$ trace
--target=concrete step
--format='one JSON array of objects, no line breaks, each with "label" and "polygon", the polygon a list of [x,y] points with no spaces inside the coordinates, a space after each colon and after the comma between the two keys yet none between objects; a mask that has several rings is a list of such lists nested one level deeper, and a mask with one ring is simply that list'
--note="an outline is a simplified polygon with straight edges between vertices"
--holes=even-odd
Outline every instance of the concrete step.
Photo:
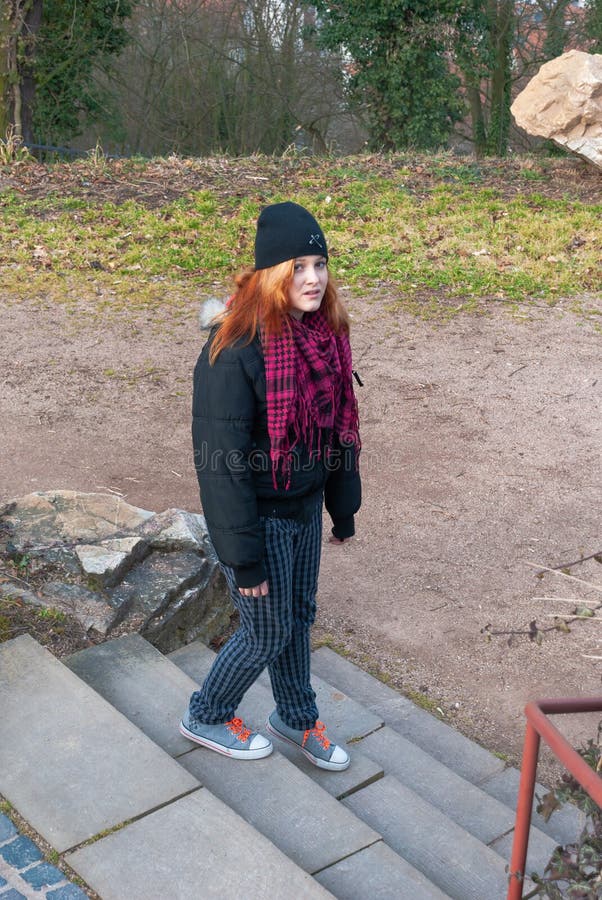
[{"label": "concrete step", "polygon": [[[65,666],[27,637],[0,645],[0,716],[4,730],[0,750],[0,790],[60,852],[71,849],[69,863],[104,899],[194,897],[200,884],[209,898],[243,892],[250,897],[327,896],[363,900],[368,890],[375,898],[504,899],[514,817],[506,802],[517,783],[500,768],[502,762],[325,647],[313,656],[324,677],[312,676],[321,714],[336,741],[349,745],[353,763],[344,773],[329,773],[312,766],[299,751],[275,740],[276,752],[266,759],[241,764],[193,745],[177,733],[177,724],[191,694],[211,666],[215,654],[198,641],[165,657],[136,633],[76,653]],[[274,704],[266,672],[245,696],[240,714],[259,731]],[[552,838],[533,828],[527,867],[541,871],[555,846]],[[478,773],[458,759],[470,753]],[[471,770],[468,784],[458,768]],[[575,824],[571,818],[562,821],[567,830]]]},{"label": "concrete step", "polygon": [[[386,726],[357,743],[358,749],[381,765],[386,772],[438,809],[476,838],[494,849],[506,859],[510,858],[515,815],[512,809],[461,777],[392,729]],[[536,828],[531,828],[527,866],[529,872],[543,873],[557,843]]]},{"label": "concrete step", "polygon": [[[510,857],[514,818],[514,811],[466,780],[418,746],[389,727],[377,727],[381,717],[369,716],[338,689],[340,681],[335,689],[323,679],[311,675],[319,697],[321,713],[330,725],[334,717],[333,734],[354,735],[351,750],[354,763],[357,756],[370,759],[384,772],[397,776],[401,782],[445,813],[456,824],[493,849],[507,862]],[[170,658],[179,663],[200,682],[206,674],[214,658],[213,652],[197,641],[170,654]],[[529,871],[543,871],[556,845],[548,836],[532,828],[528,860]],[[269,679],[265,672],[245,697],[244,704],[250,722],[262,718],[255,706],[269,707],[272,701],[268,688]],[[462,743],[456,746],[456,752],[466,752],[466,745],[484,772],[499,771],[500,761],[460,735]],[[355,677],[358,672],[360,681],[375,681],[375,685],[369,684],[370,691],[377,693],[381,686],[391,690],[352,665],[346,676],[350,692],[355,692]],[[414,712],[414,704],[392,691],[394,697],[386,697],[389,710],[403,708],[409,718]],[[303,760],[292,747],[282,745],[296,763]],[[416,710],[428,718],[422,727],[423,733],[431,721],[441,724],[422,710]],[[338,794],[339,800],[366,785],[358,784],[350,791],[343,791]],[[350,713],[346,719],[339,705],[345,696],[343,709]],[[442,735],[456,734],[448,725]],[[311,764],[306,763],[309,769],[316,771]],[[217,785],[211,784],[212,789],[217,792]],[[338,784],[337,780],[330,778],[331,783]]]},{"label": "concrete step", "polygon": [[337,897],[346,900],[365,900],[369,894],[370,900],[432,900],[445,900],[448,896],[437,887],[420,872],[381,841],[321,871],[314,877]]},{"label": "concrete step", "polygon": [[312,671],[329,681],[334,686],[382,717],[388,725],[468,781],[477,785],[503,770],[506,766],[501,760],[448,725],[414,704],[396,691],[379,681],[327,647],[321,647],[312,654]]},{"label": "concrete step", "polygon": [[[368,704],[372,710],[383,716],[389,726],[467,781],[477,786],[510,809],[514,820],[520,773],[516,768],[508,767],[498,758],[429,713],[415,706],[405,697],[325,646],[312,653],[312,668],[359,702]],[[536,811],[537,799],[534,799],[532,825],[561,845],[575,841],[583,828],[583,816],[575,806],[567,804],[555,812],[547,822]],[[536,796],[543,797],[549,790],[539,783],[536,787]]]},{"label": "concrete step", "polygon": [[[345,771],[334,774],[317,768],[289,744],[274,740],[278,750],[306,775],[338,799],[382,776],[382,767],[351,746],[353,764]],[[339,743],[346,746],[349,738],[359,734],[366,734],[382,723],[379,717],[373,715],[342,693],[316,679],[314,686],[318,695],[320,714],[328,725],[329,734]],[[256,730],[265,730],[265,720],[274,707],[273,697],[265,678],[261,677],[250,689],[244,698],[238,713]],[[203,681],[215,657],[215,653],[201,642],[196,641],[171,653],[168,658],[187,673],[198,685]]]},{"label": "concrete step", "polygon": [[[551,817],[546,821],[543,816],[537,813],[538,798],[542,798],[550,791],[544,785],[537,783],[535,789],[535,796],[532,812],[532,825],[542,832],[546,834],[558,844],[564,845],[574,842],[581,833],[585,824],[585,816],[577,807],[570,803],[566,803],[560,808],[554,811]],[[513,767],[508,767],[503,771],[482,782],[480,786],[482,790],[514,810],[516,806],[520,779],[520,771]]]},{"label": "concrete step", "polygon": [[174,761],[112,706],[28,635],[0,644],[0,718],[2,733],[0,744],[0,791],[29,823],[59,852],[63,852],[104,831],[152,810],[198,788],[198,780]]},{"label": "concrete step", "polygon": [[360,817],[374,828],[379,830],[388,845],[448,895],[456,900],[503,900],[507,892],[508,879],[505,861],[495,852],[389,774],[382,779],[356,792],[342,801]]},{"label": "concrete step", "polygon": [[[131,634],[77,653],[67,661],[69,666],[156,741],[175,755],[185,769],[306,871],[314,873],[380,840],[380,835],[368,827],[278,752],[264,759],[241,763],[199,747],[184,739],[184,748],[174,741],[172,735],[196,685],[186,674],[139,635]],[[324,772],[333,780],[343,773]]]},{"label": "concrete step", "polygon": [[139,634],[133,633],[78,652],[63,660],[64,664],[124,715],[145,734],[172,756],[176,757],[191,750],[191,743],[178,732],[178,722],[187,707],[190,694],[195,688],[194,682],[179,668],[172,663]]},{"label": "concrete step", "polygon": [[[216,897],[243,895],[261,900],[267,895],[315,898],[333,896],[218,798],[102,697],[28,635],[0,645],[0,720],[3,726],[0,747],[0,792],[58,852],[66,852],[70,865],[105,900],[177,898]],[[356,826],[356,832],[371,836],[369,842],[349,842],[353,852],[379,837],[327,794],[323,795]],[[179,692],[184,673],[173,672]],[[111,665],[111,655],[103,652],[105,663]],[[144,678],[143,668],[138,666],[138,678]],[[123,645],[117,655],[126,659]],[[141,639],[135,636],[132,643],[140,645]],[[327,863],[336,861],[325,854]],[[190,682],[183,685],[187,695]]]},{"label": "concrete step", "polygon": [[202,788],[67,856],[67,863],[105,900],[190,900],[194,898],[225,898],[242,897],[252,900],[297,897],[306,900],[320,900],[333,896],[226,805]]}]

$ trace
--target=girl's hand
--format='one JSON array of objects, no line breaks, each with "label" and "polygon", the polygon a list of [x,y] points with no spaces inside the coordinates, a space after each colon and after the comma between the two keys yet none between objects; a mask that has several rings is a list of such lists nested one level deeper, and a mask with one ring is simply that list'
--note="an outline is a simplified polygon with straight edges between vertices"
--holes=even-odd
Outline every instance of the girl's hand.
[{"label": "girl's hand", "polygon": [[261,583],[261,584],[251,588],[238,588],[240,594],[247,597],[254,597],[267,596],[269,592],[268,584],[267,580]]}]

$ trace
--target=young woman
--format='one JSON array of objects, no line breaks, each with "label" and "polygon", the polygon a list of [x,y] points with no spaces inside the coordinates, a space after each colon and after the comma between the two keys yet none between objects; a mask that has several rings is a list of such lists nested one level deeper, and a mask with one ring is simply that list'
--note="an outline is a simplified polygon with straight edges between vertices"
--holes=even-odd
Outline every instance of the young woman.
[{"label": "young woman", "polygon": [[240,616],[240,627],[219,653],[201,689],[194,693],[179,729],[189,740],[239,759],[261,758],[273,752],[270,739],[251,731],[235,713],[242,697],[267,665],[276,706],[266,722],[267,732],[296,746],[318,767],[341,771],[350,764],[347,752],[329,740],[318,713],[310,680],[310,629],[314,619],[321,544],[323,501],[333,521],[331,542],[343,543],[354,534],[354,515],[362,502],[357,461],[360,448],[356,400],[353,391],[347,316],[329,276],[327,243],[315,218],[300,205],[288,201],[263,208],[258,220],[255,244],[255,267],[236,277],[237,289],[211,333],[195,367],[193,405],[193,442],[201,499],[209,533]]}]

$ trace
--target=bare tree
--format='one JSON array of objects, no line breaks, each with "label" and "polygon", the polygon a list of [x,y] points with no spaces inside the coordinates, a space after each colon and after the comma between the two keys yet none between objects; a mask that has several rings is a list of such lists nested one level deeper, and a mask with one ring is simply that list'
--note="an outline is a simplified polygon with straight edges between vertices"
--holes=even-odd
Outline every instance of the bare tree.
[{"label": "bare tree", "polygon": [[3,8],[0,14],[0,136],[5,134],[9,126],[13,125],[15,138],[19,141],[33,142],[32,115],[35,86],[33,70],[33,59],[36,36],[41,24],[42,16],[42,0],[4,0]]},{"label": "bare tree", "polygon": [[344,97],[340,59],[315,48],[310,32],[311,16],[301,3],[281,0],[140,0],[129,25],[131,40],[117,64],[117,75],[112,83],[122,114],[124,129],[122,150],[145,155],[161,154],[174,150],[183,154],[282,152],[292,144],[302,144],[324,153],[334,140],[341,118],[349,118]]}]

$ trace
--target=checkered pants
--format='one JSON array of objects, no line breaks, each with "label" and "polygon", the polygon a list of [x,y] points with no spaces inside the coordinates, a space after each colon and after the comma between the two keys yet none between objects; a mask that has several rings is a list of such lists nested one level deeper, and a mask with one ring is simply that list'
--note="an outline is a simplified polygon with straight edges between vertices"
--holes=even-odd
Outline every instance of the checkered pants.
[{"label": "checkered pants", "polygon": [[232,570],[222,565],[233,601],[240,614],[240,627],[219,653],[200,690],[191,695],[190,714],[203,723],[214,724],[230,721],[244,695],[267,665],[278,714],[289,727],[296,729],[312,728],[318,716],[314,692],[310,683],[310,630],[315,618],[322,529],[322,511],[320,503],[310,521],[306,523],[290,519],[262,517],[265,530],[265,560],[270,595],[263,597],[245,597],[237,590]]}]

